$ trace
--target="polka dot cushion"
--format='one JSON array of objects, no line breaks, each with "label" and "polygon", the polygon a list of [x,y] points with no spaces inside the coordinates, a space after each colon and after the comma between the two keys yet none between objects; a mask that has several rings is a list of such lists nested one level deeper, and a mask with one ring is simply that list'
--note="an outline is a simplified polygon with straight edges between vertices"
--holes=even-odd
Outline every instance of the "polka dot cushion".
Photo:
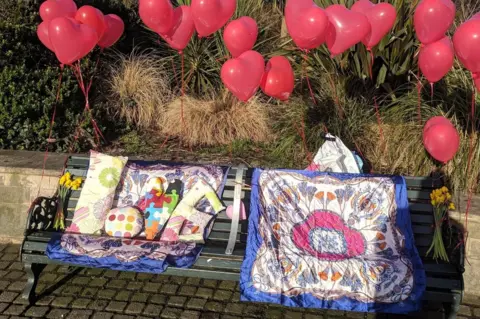
[{"label": "polka dot cushion", "polygon": [[141,232],[143,228],[144,224],[144,219],[141,213],[136,208],[130,207],[111,209],[107,216],[105,223],[105,232],[110,236],[118,237],[123,238],[132,238],[138,236]]}]

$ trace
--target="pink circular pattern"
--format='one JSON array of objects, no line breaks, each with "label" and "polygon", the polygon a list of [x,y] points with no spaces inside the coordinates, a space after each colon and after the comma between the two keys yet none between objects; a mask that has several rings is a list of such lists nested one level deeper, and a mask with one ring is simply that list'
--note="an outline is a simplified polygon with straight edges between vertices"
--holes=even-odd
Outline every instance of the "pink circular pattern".
[{"label": "pink circular pattern", "polygon": [[126,220],[125,219],[125,215],[121,214],[122,215],[119,215],[117,219],[120,221]]}]

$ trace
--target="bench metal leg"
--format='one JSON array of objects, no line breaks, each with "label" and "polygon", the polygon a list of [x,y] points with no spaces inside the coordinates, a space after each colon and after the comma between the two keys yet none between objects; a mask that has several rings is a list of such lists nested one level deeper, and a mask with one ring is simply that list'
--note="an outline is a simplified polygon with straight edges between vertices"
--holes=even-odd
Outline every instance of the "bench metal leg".
[{"label": "bench metal leg", "polygon": [[46,265],[42,264],[38,264],[26,263],[25,265],[24,263],[24,268],[28,276],[27,284],[23,292],[22,297],[24,299],[28,300],[29,304],[32,305],[35,301],[35,290],[38,283],[39,276],[42,271],[45,267]]},{"label": "bench metal leg", "polygon": [[457,318],[457,314],[459,310],[461,304],[457,303],[452,304],[448,303],[450,304],[445,304],[444,309],[445,307],[445,318],[448,319],[455,319]]}]

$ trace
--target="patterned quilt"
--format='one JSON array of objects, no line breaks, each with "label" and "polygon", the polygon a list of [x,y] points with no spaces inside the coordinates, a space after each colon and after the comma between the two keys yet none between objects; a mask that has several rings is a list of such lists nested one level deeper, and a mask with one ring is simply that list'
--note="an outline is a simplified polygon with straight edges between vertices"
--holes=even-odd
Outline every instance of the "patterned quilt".
[{"label": "patterned quilt", "polygon": [[241,273],[241,286],[242,300],[276,303],[296,307],[307,307],[370,312],[408,313],[419,309],[426,283],[425,274],[421,260],[415,247],[409,212],[405,180],[401,176],[390,177],[370,175],[323,173],[315,172],[256,169],[252,183],[251,213],[249,223],[247,250]]}]

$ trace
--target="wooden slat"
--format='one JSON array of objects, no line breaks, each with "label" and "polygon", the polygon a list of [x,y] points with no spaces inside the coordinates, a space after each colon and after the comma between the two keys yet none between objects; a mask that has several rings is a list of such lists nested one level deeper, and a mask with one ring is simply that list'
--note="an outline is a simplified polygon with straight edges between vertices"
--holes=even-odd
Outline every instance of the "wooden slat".
[{"label": "wooden slat", "polygon": [[433,212],[432,205],[429,203],[414,203],[410,202],[409,204],[409,208],[411,212],[426,213],[431,213]]},{"label": "wooden slat", "polygon": [[450,264],[439,263],[435,262],[427,261],[428,262],[424,262],[424,267],[426,272],[428,273],[432,273],[446,275],[458,275],[458,269],[454,266]]},{"label": "wooden slat", "polygon": [[411,219],[412,223],[417,224],[423,224],[432,225],[434,224],[434,220],[432,215],[427,215],[411,214]]},{"label": "wooden slat", "polygon": [[439,188],[443,186],[443,183],[441,179],[435,179],[428,177],[404,177],[408,188],[417,188],[428,189]]},{"label": "wooden slat", "polygon": [[430,201],[430,191],[418,190],[407,190],[407,195],[410,200],[418,201],[421,200],[426,200]]},{"label": "wooden slat", "polygon": [[460,290],[462,289],[462,285],[460,280],[451,279],[427,277],[427,287],[438,288],[442,289],[455,290]]},{"label": "wooden slat", "polygon": [[433,233],[433,229],[432,225],[412,225],[413,232],[416,234],[429,234]]}]

